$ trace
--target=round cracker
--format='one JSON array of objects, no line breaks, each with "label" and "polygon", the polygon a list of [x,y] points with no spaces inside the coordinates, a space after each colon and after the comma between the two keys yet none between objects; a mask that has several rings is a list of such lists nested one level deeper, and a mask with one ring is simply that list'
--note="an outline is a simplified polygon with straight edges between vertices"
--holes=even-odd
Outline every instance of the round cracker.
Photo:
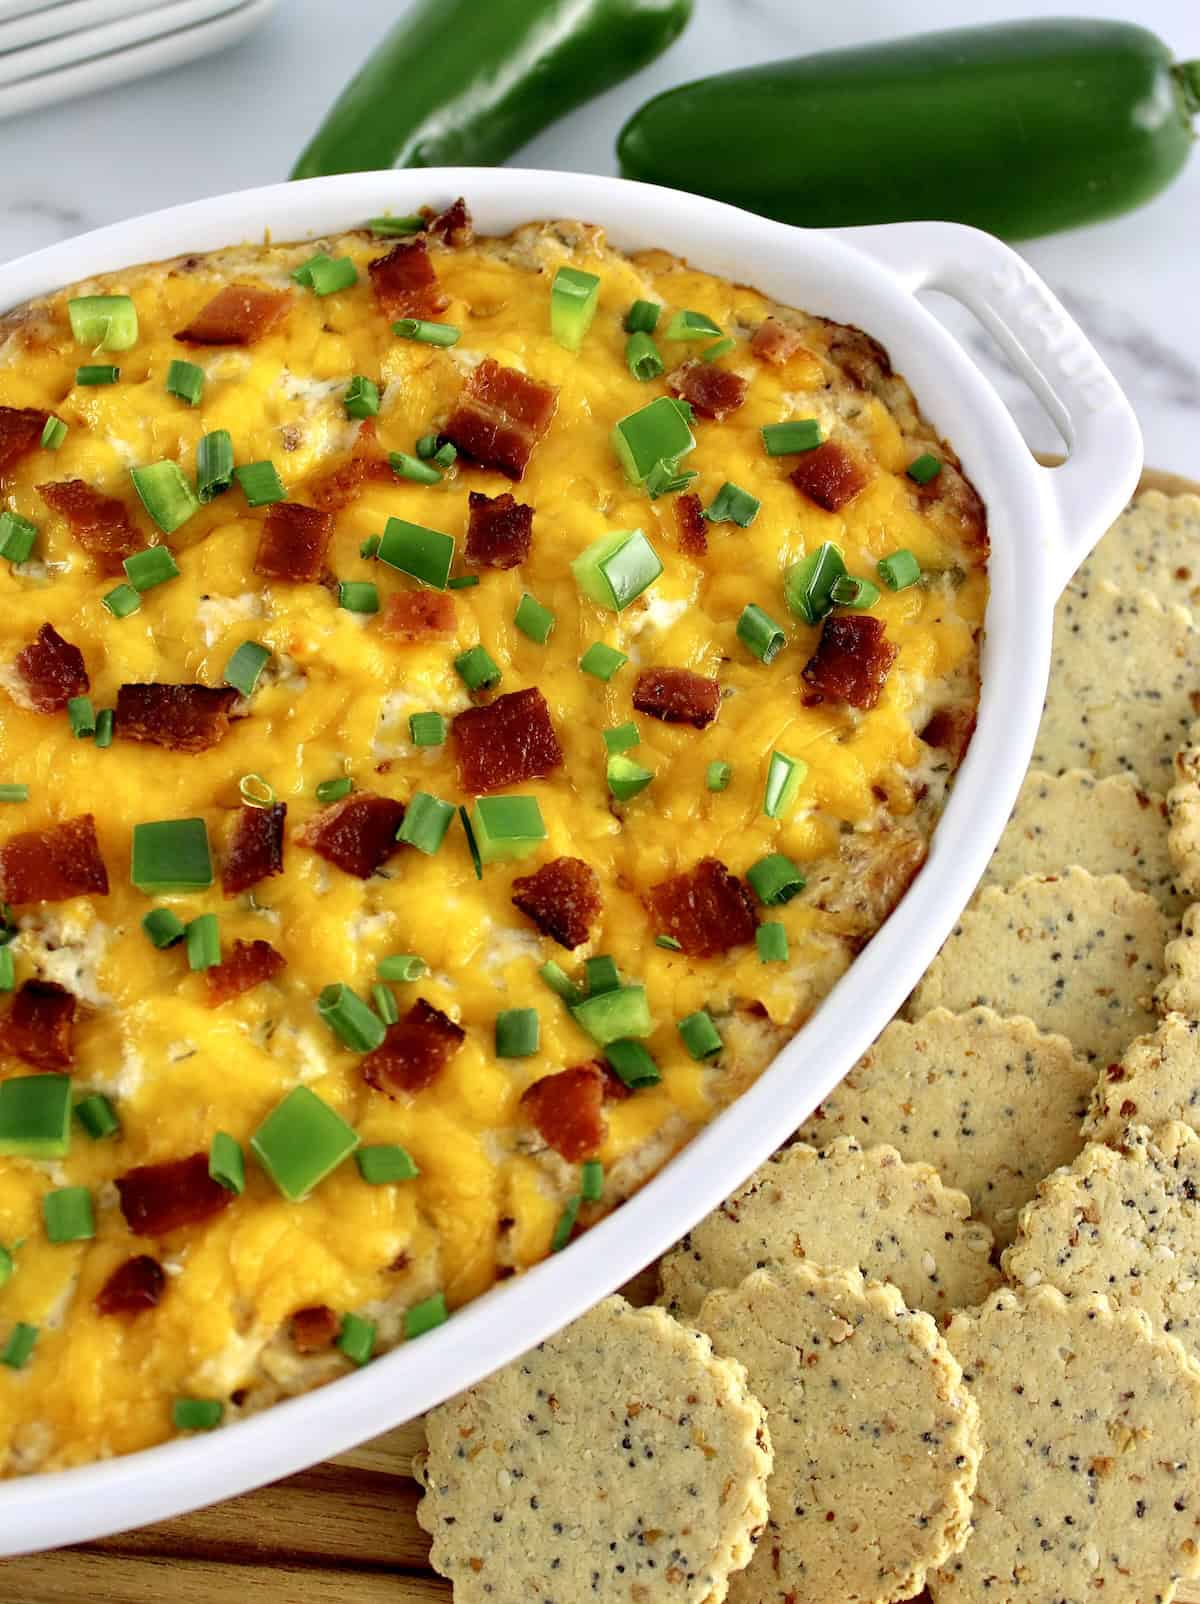
[{"label": "round cracker", "polygon": [[1120,873],[1133,888],[1154,896],[1170,919],[1178,920],[1187,904],[1178,887],[1168,840],[1166,800],[1159,794],[1147,791],[1128,774],[1100,778],[1077,768],[1059,776],[1032,770],[1027,775],[1009,821],[981,882],[1006,886],[1026,874],[1055,875],[1075,864],[1096,875]]},{"label": "round cracker", "polygon": [[1099,1075],[1083,1127],[1083,1137],[1100,1141],[1118,1140],[1128,1123],[1156,1126],[1175,1119],[1200,1131],[1200,1021],[1177,1013],[1168,1013],[1155,1030],[1133,1040],[1119,1060],[1104,1067]]},{"label": "round cracker", "polygon": [[1121,592],[1104,580],[1084,592],[1068,589],[1057,604],[1052,661],[1046,704],[1033,755],[1033,767],[1055,774],[1082,767],[1100,776],[1124,772],[1137,776],[1143,785],[1165,792],[1172,783],[1172,760],[1197,712],[1191,698],[1200,679],[1200,634],[1189,611],[1176,605],[1164,606],[1147,591]]},{"label": "round cracker", "polygon": [[751,1270],[807,1260],[826,1268],[858,1268],[870,1279],[894,1283],[907,1306],[939,1316],[958,1306],[980,1302],[1001,1279],[991,1262],[992,1236],[986,1226],[972,1219],[966,1194],[944,1186],[936,1171],[926,1163],[905,1163],[893,1146],[879,1145],[866,1150],[849,1137],[840,1137],[819,1151],[799,1141],[774,1156],[738,1192],[705,1218],[660,1262],[660,1301],[683,1319],[695,1315],[709,1291],[737,1286]]},{"label": "round cracker", "polygon": [[981,1007],[959,1015],[938,1008],[914,1023],[895,1019],[798,1132],[800,1139],[817,1147],[839,1135],[894,1145],[906,1159],[932,1163],[945,1183],[966,1193],[974,1216],[988,1225],[1000,1246],[1012,1241],[1020,1208],[1033,1197],[1039,1180],[1077,1155],[1082,1143],[1079,1127],[1095,1082],[1095,1073],[1064,1037],[1043,1035],[1027,1018],[1003,1018]]},{"label": "round cracker", "polygon": [[1174,756],[1174,783],[1167,795],[1168,819],[1168,845],[1181,890],[1191,897],[1200,896],[1200,721],[1192,725],[1186,740]]},{"label": "round cracker", "polygon": [[1197,929],[1200,918],[1200,905],[1192,904],[1184,914],[1179,934],[1166,945],[1164,952],[1164,976],[1156,990],[1155,999],[1161,1013],[1180,1012],[1192,1017],[1200,1017],[1200,934]]},{"label": "round cracker", "polygon": [[751,1387],[769,1411],[775,1462],[768,1488],[770,1521],[749,1568],[730,1579],[730,1604],[884,1604],[909,1597],[923,1585],[927,1571],[959,1551],[967,1536],[980,1447],[978,1413],[959,1366],[928,1315],[909,1311],[895,1288],[864,1280],[857,1271],[827,1271],[796,1263],[778,1271],[756,1270],[735,1289],[716,1290],[705,1299],[697,1320],[718,1351],[745,1364]]},{"label": "round cracker", "polygon": [[1114,523],[1078,569],[1070,584],[1074,590],[1086,590],[1104,579],[1120,590],[1132,591],[1142,587],[1155,595],[1165,606],[1174,603],[1200,608],[1200,497],[1194,494],[1169,496],[1155,490],[1141,492]]},{"label": "round cracker", "polygon": [[1057,1289],[1045,1285],[1029,1291],[1001,1290],[981,1309],[957,1314],[945,1334],[979,1406],[983,1446],[970,1539],[962,1553],[928,1577],[935,1604],[1079,1604],[1102,1597],[1106,1604],[1169,1600],[1177,1580],[1200,1574],[1200,1460],[1200,1371],[1176,1340],[1154,1331],[1147,1316],[1134,1309],[1113,1310],[1104,1296],[1067,1299]]},{"label": "round cracker", "polygon": [[709,1339],[679,1326],[659,1308],[633,1309],[622,1297],[611,1297],[538,1348],[425,1416],[427,1451],[416,1468],[424,1489],[417,1520],[433,1539],[431,1564],[454,1583],[455,1604],[493,1604],[509,1600],[637,1599],[640,1604],[718,1604],[726,1595],[729,1574],[747,1565],[768,1513],[765,1489],[772,1459],[763,1410],[749,1393],[740,1363],[714,1356]]},{"label": "round cracker", "polygon": [[913,993],[905,1013],[914,1019],[939,1006],[958,1011],[985,1005],[1004,1015],[1025,1015],[1044,1031],[1064,1034],[1089,1060],[1115,1059],[1131,1039],[1154,1025],[1153,993],[1163,974],[1167,922],[1153,897],[1132,890],[1120,875],[1094,877],[1083,869],[1074,868],[1054,877],[1025,876],[1006,889],[988,887],[965,913]]},{"label": "round cracker", "polygon": [[1021,1215],[1018,1236],[1002,1259],[1010,1280],[1027,1288],[1047,1282],[1068,1295],[1103,1292],[1114,1306],[1141,1308],[1159,1328],[1175,1336],[1195,1359],[1200,1356],[1200,1136],[1184,1123],[1170,1122],[1153,1130],[1143,1125],[1127,1127],[1117,1148],[1091,1142],[1070,1166],[1047,1178]]}]

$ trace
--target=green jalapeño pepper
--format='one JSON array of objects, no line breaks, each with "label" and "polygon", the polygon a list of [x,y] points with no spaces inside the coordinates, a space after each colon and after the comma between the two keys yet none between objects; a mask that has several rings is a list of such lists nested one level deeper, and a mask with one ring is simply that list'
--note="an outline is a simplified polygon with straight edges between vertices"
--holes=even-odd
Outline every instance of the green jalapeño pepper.
[{"label": "green jalape\u00f1o pepper", "polygon": [[693,0],[416,0],[341,94],[292,171],[293,178],[397,166],[497,165],[561,115],[628,77],[659,55],[681,32],[691,17]]},{"label": "green jalape\u00f1o pepper", "polygon": [[1174,64],[1166,47],[1146,29],[1117,22],[1062,19],[967,28],[774,62],[701,80],[662,93],[636,112],[619,135],[618,150],[623,175],[708,195],[789,223],[825,227],[935,218],[959,221],[1017,240],[1110,217],[1141,204],[1165,187],[1182,169],[1193,141],[1192,118],[1200,108],[1200,61]]}]

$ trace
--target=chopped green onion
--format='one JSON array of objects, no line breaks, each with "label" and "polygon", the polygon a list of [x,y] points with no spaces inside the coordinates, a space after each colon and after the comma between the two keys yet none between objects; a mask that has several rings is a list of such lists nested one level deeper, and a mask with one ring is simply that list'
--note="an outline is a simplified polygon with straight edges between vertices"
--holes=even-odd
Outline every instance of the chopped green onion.
[{"label": "chopped green onion", "polygon": [[0,1156],[19,1156],[35,1158],[59,1158],[65,1156],[69,1148],[71,1108],[71,1084],[68,1076],[42,1073],[31,1077],[12,1077],[0,1083]]},{"label": "chopped green onion", "polygon": [[412,1306],[404,1314],[403,1323],[404,1335],[407,1340],[412,1340],[445,1323],[448,1317],[444,1294],[440,1292]]},{"label": "chopped green onion", "polygon": [[446,737],[446,720],[440,713],[430,711],[411,714],[409,720],[410,738],[413,745],[420,747],[437,747],[444,744]]},{"label": "chopped green onion", "polygon": [[609,790],[613,797],[619,801],[628,801],[635,797],[654,780],[654,772],[620,754],[609,755],[606,766],[606,777]]},{"label": "chopped green onion", "polygon": [[447,534],[389,516],[377,553],[379,560],[434,589],[446,590],[455,549],[455,539]]},{"label": "chopped green onion", "polygon": [[386,1033],[384,1025],[374,1011],[345,984],[337,983],[323,987],[317,1001],[317,1009],[320,1016],[346,1046],[354,1051],[364,1053],[372,1050],[381,1044]]},{"label": "chopped green onion", "polygon": [[546,985],[571,1008],[583,1001],[583,994],[556,961],[550,960],[540,967],[539,975]]},{"label": "chopped green onion", "polygon": [[451,441],[445,441],[432,455],[432,460],[438,464],[444,469],[448,469],[455,464],[457,457],[457,450]]},{"label": "chopped green onion", "polygon": [[721,792],[728,788],[732,777],[732,765],[725,761],[715,760],[708,764],[706,772],[706,788],[711,792]]},{"label": "chopped green onion", "polygon": [[47,420],[42,433],[40,444],[43,449],[56,450],[61,446],[68,432],[68,426],[65,421],[55,415],[50,415]]},{"label": "chopped green onion", "polygon": [[616,990],[589,997],[572,1006],[572,1015],[581,1028],[601,1047],[621,1038],[650,1036],[653,1029],[645,988],[640,985],[624,985]]},{"label": "chopped green onion", "polygon": [[218,966],[220,962],[220,938],[218,917],[214,914],[208,913],[196,917],[187,924],[185,932],[185,943],[189,968],[193,971],[201,971]]},{"label": "chopped green onion", "polygon": [[820,445],[823,437],[819,421],[815,417],[764,425],[760,432],[767,453],[772,456],[794,454],[811,450]]},{"label": "chopped green onion", "polygon": [[427,965],[423,959],[413,954],[395,954],[381,958],[377,966],[377,972],[381,980],[388,982],[410,982],[421,978],[427,971]]},{"label": "chopped green onion", "polygon": [[359,551],[360,557],[367,560],[374,559],[377,555],[381,537],[377,533],[368,537],[360,544]]},{"label": "chopped green onion", "polygon": [[556,622],[555,614],[541,604],[530,593],[524,592],[515,612],[514,623],[519,630],[537,644],[545,645],[549,639]]},{"label": "chopped green onion", "polygon": [[12,1255],[9,1250],[0,1245],[0,1288],[7,1284],[15,1270]]},{"label": "chopped green onion", "polygon": [[185,938],[186,926],[171,909],[157,908],[149,911],[141,921],[143,931],[154,947],[164,951]]},{"label": "chopped green onion", "polygon": [[477,587],[481,581],[477,574],[467,574],[448,579],[446,589],[451,590],[457,590]]},{"label": "chopped green onion", "polygon": [[214,430],[203,436],[198,444],[196,462],[197,494],[200,502],[206,504],[231,487],[234,473],[234,456],[231,437],[228,430]]},{"label": "chopped green onion", "polygon": [[671,951],[676,952],[682,951],[681,943],[672,936],[660,934],[655,937],[655,945],[660,948]]},{"label": "chopped green onion", "polygon": [[91,295],[69,299],[67,308],[73,339],[79,344],[97,350],[121,351],[133,347],[138,339],[138,319],[134,303],[128,295]]},{"label": "chopped green onion", "polygon": [[372,1002],[377,1013],[387,1027],[398,1022],[399,1016],[398,1007],[393,993],[385,984],[378,982],[371,987]]},{"label": "chopped green onion", "polygon": [[831,598],[834,604],[857,610],[867,610],[879,600],[881,593],[879,587],[867,579],[846,574],[841,576],[834,582],[831,592]]},{"label": "chopped green onion", "polygon": [[899,591],[909,587],[918,582],[921,576],[920,565],[913,553],[907,549],[900,549],[877,563],[877,571],[889,589]]},{"label": "chopped green onion", "polygon": [[415,447],[415,455],[422,460],[432,459],[437,453],[439,436],[435,433],[430,433],[418,438]]},{"label": "chopped green onion", "polygon": [[33,1352],[39,1332],[39,1328],[25,1322],[16,1322],[11,1329],[9,1336],[0,1354],[0,1363],[15,1370],[23,1369]]},{"label": "chopped green onion", "polygon": [[706,363],[712,363],[726,355],[735,348],[735,341],[732,337],[726,336],[705,349],[700,355],[700,360]]},{"label": "chopped green onion", "polygon": [[358,276],[354,263],[349,257],[331,258],[323,253],[318,253],[292,271],[291,276],[295,281],[312,290],[318,296],[323,297],[352,286],[357,282]]},{"label": "chopped green onion", "polygon": [[917,484],[924,485],[930,482],[940,474],[942,467],[941,461],[930,453],[923,453],[914,460],[908,467],[906,471],[908,476]]},{"label": "chopped green onion", "polygon": [[42,1196],[43,1217],[48,1241],[58,1244],[91,1239],[95,1236],[94,1214],[91,1194],[88,1188],[81,1186],[71,1186],[49,1191]]},{"label": "chopped green onion", "polygon": [[98,364],[86,364],[76,368],[75,383],[80,386],[99,386],[115,384],[119,381],[120,368],[114,365]]},{"label": "chopped green onion", "polygon": [[407,803],[403,821],[397,833],[397,840],[427,855],[434,855],[439,850],[455,814],[455,806],[423,791],[416,791]]},{"label": "chopped green onion", "polygon": [[421,232],[427,227],[427,218],[417,214],[411,214],[396,217],[390,216],[382,216],[369,219],[366,226],[375,234],[381,237],[405,236]]},{"label": "chopped green onion", "polygon": [[355,375],[351,379],[343,398],[344,409],[348,416],[359,419],[364,419],[378,414],[380,409],[380,395],[378,387],[374,381],[364,375]]},{"label": "chopped green onion", "polygon": [[722,484],[712,502],[704,512],[704,517],[712,523],[730,522],[744,528],[749,527],[754,522],[762,503],[736,484],[727,481]]},{"label": "chopped green onion", "polygon": [[477,798],[472,813],[472,826],[481,861],[486,864],[502,859],[517,859],[527,856],[546,840],[548,833],[536,798],[528,796],[494,796]]},{"label": "chopped green onion", "polygon": [[275,465],[268,459],[233,468],[233,474],[242,489],[248,506],[255,508],[280,502],[286,499],[286,492]]},{"label": "chopped green onion", "polygon": [[175,1429],[181,1431],[205,1431],[214,1429],[221,1423],[224,1413],[224,1404],[218,1400],[201,1398],[179,1397],[172,1401],[172,1424]]},{"label": "chopped green onion", "polygon": [[138,592],[142,593],[179,575],[180,570],[169,548],[162,544],[134,553],[123,561],[123,567],[129,581]]},{"label": "chopped green onion", "polygon": [[442,475],[439,469],[431,464],[405,452],[394,451],[389,453],[388,460],[392,471],[399,476],[414,482],[430,485],[442,483]]},{"label": "chopped green onion", "polygon": [[198,511],[199,505],[196,495],[178,463],[170,459],[129,470],[137,494],[146,511],[162,532],[170,535]]},{"label": "chopped green onion", "polygon": [[811,624],[818,624],[834,605],[832,592],[837,581],[847,575],[844,560],[838,547],[829,542],[825,542],[787,569],[785,577],[785,595],[790,612]]},{"label": "chopped green onion", "polygon": [[274,787],[262,776],[256,773],[248,773],[239,779],[239,793],[242,800],[247,806],[264,809],[272,807],[276,801],[276,793]]},{"label": "chopped green onion", "polygon": [[0,785],[0,803],[23,803],[28,801],[30,793],[28,784],[20,783]]},{"label": "chopped green onion", "polygon": [[148,895],[181,893],[208,888],[213,883],[213,870],[205,820],[198,818],[137,823],[133,829],[131,868],[131,883]]},{"label": "chopped green onion", "polygon": [[787,961],[789,948],[786,931],[783,925],[775,922],[767,922],[758,926],[756,933],[756,943],[760,961],[764,963]]},{"label": "chopped green onion", "polygon": [[345,610],[360,614],[373,614],[379,611],[380,604],[377,586],[371,581],[342,581],[338,587],[338,606]]},{"label": "chopped green onion", "polygon": [[670,397],[671,403],[675,408],[684,422],[690,426],[695,420],[695,411],[691,403],[682,397]]},{"label": "chopped green onion", "polygon": [[614,959],[609,955],[601,955],[585,961],[585,970],[587,995],[594,996],[619,989],[621,984],[618,968]]},{"label": "chopped green onion", "polygon": [[767,906],[782,905],[804,890],[806,883],[805,877],[792,860],[781,854],[774,852],[757,861],[747,870],[746,877],[752,888],[763,904]]},{"label": "chopped green onion", "polygon": [[30,521],[10,511],[0,512],[0,558],[15,563],[27,561],[32,552],[37,534],[37,526]]},{"label": "chopped green onion", "polygon": [[625,348],[625,361],[630,374],[640,382],[650,382],[664,371],[665,364],[650,334],[643,332],[636,332],[629,335]]},{"label": "chopped green onion", "polygon": [[800,787],[808,772],[808,763],[778,751],[771,752],[764,792],[763,813],[768,817],[778,819],[784,817],[794,806]]},{"label": "chopped green onion", "polygon": [[497,1016],[495,1022],[495,1050],[497,1057],[511,1059],[528,1057],[538,1053],[540,1038],[540,1020],[536,1010],[528,1008],[504,1009]]},{"label": "chopped green onion", "polygon": [[627,333],[653,333],[656,329],[662,308],[659,304],[642,299],[638,299],[633,302],[624,319],[624,328]]},{"label": "chopped green onion", "polygon": [[581,1167],[580,1194],[583,1202],[599,1202],[603,1194],[604,1174],[603,1165],[597,1160],[586,1160]]},{"label": "chopped green onion", "polygon": [[638,745],[640,741],[640,733],[636,724],[632,720],[620,725],[603,731],[603,739],[607,750],[610,754],[623,752]]},{"label": "chopped green onion", "polygon": [[602,642],[595,642],[586,649],[579,662],[581,671],[607,683],[628,660],[627,655]]},{"label": "chopped green onion", "polygon": [[252,695],[263,670],[273,654],[269,648],[255,641],[247,641],[239,645],[226,664],[223,674],[224,683],[233,686],[245,697]]},{"label": "chopped green onion", "polygon": [[360,1143],[356,1132],[325,1102],[305,1086],[294,1087],[260,1125],[249,1141],[252,1151],[284,1197],[296,1202],[307,1196],[315,1186],[339,1166]]},{"label": "chopped green onion", "polygon": [[562,1252],[568,1245],[574,1232],[582,1199],[578,1193],[569,1197],[561,1213],[551,1238],[550,1251],[554,1253]]},{"label": "chopped green onion", "polygon": [[226,1189],[239,1196],[243,1194],[245,1186],[245,1168],[244,1155],[240,1145],[230,1134],[218,1130],[214,1135],[210,1144],[208,1162],[208,1172],[211,1179]]},{"label": "chopped green onion", "polygon": [[570,565],[580,590],[601,608],[619,613],[653,584],[663,572],[663,564],[641,529],[630,531],[614,531],[595,540]]},{"label": "chopped green onion", "polygon": [[347,775],[330,780],[320,782],[315,789],[315,796],[317,801],[324,804],[331,803],[342,799],[350,794],[353,789],[353,782]]},{"label": "chopped green onion", "polygon": [[643,483],[655,465],[662,460],[672,464],[695,447],[695,440],[688,423],[674,399],[662,396],[621,419],[614,426],[611,438],[614,450],[629,480],[636,485]]},{"label": "chopped green onion", "polygon": [[467,843],[476,879],[481,881],[483,865],[471,819],[465,806],[460,805],[458,811]]},{"label": "chopped green onion", "polygon": [[699,1010],[678,1021],[677,1029],[690,1056],[697,1061],[702,1061],[721,1051],[724,1044],[713,1020],[706,1010]]},{"label": "chopped green onion", "polygon": [[0,992],[12,992],[15,987],[15,964],[12,948],[10,943],[0,947]]},{"label": "chopped green onion", "polygon": [[98,749],[103,749],[111,746],[114,734],[115,724],[115,714],[113,709],[101,709],[97,715],[97,722],[94,743]]},{"label": "chopped green onion", "polygon": [[103,607],[119,620],[137,611],[141,605],[141,597],[138,591],[126,583],[121,583],[101,598]]},{"label": "chopped green onion", "polygon": [[66,709],[71,732],[77,738],[89,738],[94,735],[96,726],[95,713],[89,696],[78,696],[68,699]]},{"label": "chopped green onion", "polygon": [[101,1093],[91,1093],[75,1104],[74,1115],[92,1140],[101,1140],[119,1134],[121,1128],[120,1121],[109,1098]]},{"label": "chopped green onion", "polygon": [[200,366],[184,360],[174,359],[169,365],[165,386],[168,393],[184,401],[191,406],[195,406],[200,401],[205,379],[205,372]]},{"label": "chopped green onion", "polygon": [[443,323],[413,318],[404,318],[392,323],[392,330],[398,337],[416,342],[442,347],[450,347],[457,343],[461,336],[461,330],[455,326]]},{"label": "chopped green onion", "polygon": [[453,666],[471,692],[493,688],[501,681],[502,671],[482,645],[477,645],[455,657]]},{"label": "chopped green onion", "polygon": [[641,1042],[623,1038],[608,1042],[605,1048],[605,1056],[608,1063],[625,1085],[633,1089],[658,1083],[661,1079],[661,1073],[655,1060]]},{"label": "chopped green onion", "polygon": [[419,1168],[403,1146],[391,1144],[378,1144],[361,1147],[355,1152],[355,1161],[362,1179],[370,1185],[390,1184],[413,1179],[420,1174]]},{"label": "chopped green onion", "polygon": [[685,489],[699,476],[696,470],[680,470],[676,464],[661,461],[652,468],[645,481],[645,488],[650,499],[655,500],[666,494],[675,494]]},{"label": "chopped green onion", "polygon": [[736,632],[738,637],[756,657],[766,664],[770,664],[785,645],[786,638],[782,628],[771,619],[768,614],[756,604],[747,604],[739,619]]},{"label": "chopped green onion", "polygon": [[551,331],[555,341],[569,351],[578,352],[594,318],[599,299],[600,279],[596,275],[566,266],[559,266],[552,283],[550,303]]},{"label": "chopped green onion", "polygon": [[665,330],[665,338],[677,341],[695,341],[722,335],[722,329],[706,315],[697,311],[685,309],[677,312],[671,317]]}]

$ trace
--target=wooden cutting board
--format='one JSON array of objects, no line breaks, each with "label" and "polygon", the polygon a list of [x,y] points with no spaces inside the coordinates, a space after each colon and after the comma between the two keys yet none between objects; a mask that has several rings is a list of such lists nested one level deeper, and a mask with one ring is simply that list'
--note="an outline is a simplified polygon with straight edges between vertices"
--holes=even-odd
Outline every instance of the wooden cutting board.
[{"label": "wooden cutting board", "polygon": [[[452,1588],[428,1569],[429,1540],[416,1523],[417,1487],[409,1474],[413,1455],[424,1444],[421,1423],[416,1420],[336,1459],[262,1489],[201,1511],[102,1541],[37,1556],[0,1561],[0,1604],[449,1604]],[[1140,486],[1170,493],[1200,492],[1200,483],[1148,469]],[[625,1289],[635,1302],[649,1301],[655,1283],[652,1269]],[[1200,1604],[1200,1584],[1179,1593],[1180,1604]]]}]

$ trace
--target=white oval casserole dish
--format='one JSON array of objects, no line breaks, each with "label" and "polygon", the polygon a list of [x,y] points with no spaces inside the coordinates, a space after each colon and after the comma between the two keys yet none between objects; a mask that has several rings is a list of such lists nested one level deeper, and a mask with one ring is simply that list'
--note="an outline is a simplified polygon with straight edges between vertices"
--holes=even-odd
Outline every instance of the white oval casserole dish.
[{"label": "white oval casserole dish", "polygon": [[[729,1193],[792,1132],[873,1040],[916,982],[964,907],[1003,828],[1029,759],[1045,692],[1055,600],[1067,578],[1132,493],[1142,462],[1139,430],[1126,400],[1078,328],[1020,257],[988,235],[935,222],[833,232],[800,231],[708,200],[611,178],[507,169],[428,169],[338,176],[220,196],[115,225],[0,266],[0,310],[100,272],[243,241],[304,239],[348,228],[385,211],[404,213],[466,195],[481,233],[504,234],[533,219],[570,216],[603,225],[620,249],[658,246],[808,311],[862,327],[884,344],[927,416],[953,445],[987,505],[993,546],[979,725],[922,871],[897,909],[811,1019],[758,1081],[631,1200],[555,1258],[477,1299],[439,1330],[342,1379],[228,1428],[93,1465],[0,1483],[0,1556],[75,1542],[167,1517],[293,1472],[416,1415],[542,1340],[647,1264]],[[1065,466],[1049,470],[1035,463],[1000,399],[955,340],[915,297],[924,288],[950,292],[976,312],[1053,415],[1071,450]]]}]

